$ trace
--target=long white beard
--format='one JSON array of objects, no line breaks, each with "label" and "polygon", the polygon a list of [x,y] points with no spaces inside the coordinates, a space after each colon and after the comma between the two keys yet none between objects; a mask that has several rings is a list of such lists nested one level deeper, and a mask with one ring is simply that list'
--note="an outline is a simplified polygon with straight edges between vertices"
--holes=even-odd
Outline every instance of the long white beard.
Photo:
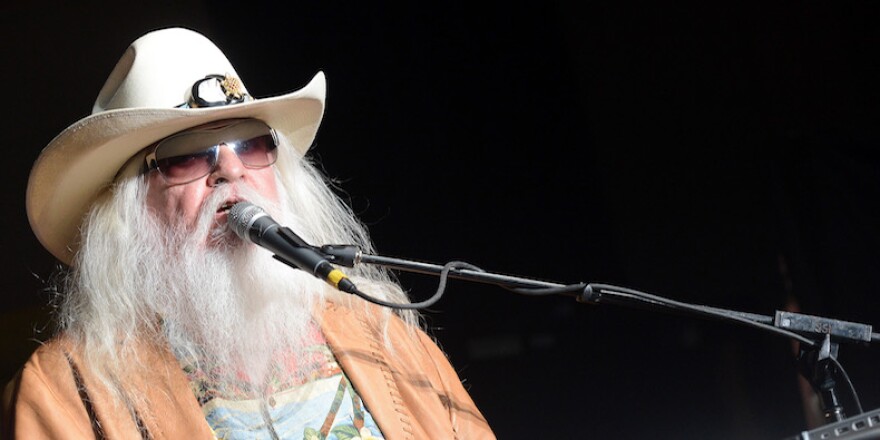
[{"label": "long white beard", "polygon": [[[148,187],[143,177],[123,177],[97,199],[85,219],[79,249],[71,270],[63,274],[58,301],[58,323],[82,356],[85,367],[122,401],[137,400],[136,394],[126,397],[125,382],[116,380],[154,368],[139,355],[145,346],[161,350],[168,346],[181,358],[197,360],[199,369],[215,376],[206,379],[218,384],[239,380],[221,372],[245,372],[248,392],[263,392],[262,383],[270,374],[279,379],[275,354],[280,353],[298,360],[310,339],[310,319],[320,317],[327,300],[346,307],[367,308],[365,303],[335,291],[313,277],[292,269],[272,259],[269,253],[237,238],[224,225],[214,225],[215,210],[232,192],[264,208],[282,224],[287,225],[312,244],[351,243],[370,253],[372,248],[365,230],[310,163],[304,160],[281,155],[275,167],[281,206],[277,207],[245,188],[226,185],[216,190],[206,203],[197,225],[169,225],[145,209]],[[376,267],[360,265],[347,272],[361,289],[393,302],[406,302],[407,296],[386,272]],[[418,324],[418,314],[405,311],[399,315],[414,329]],[[294,380],[309,376],[309,370],[281,369]],[[384,325],[389,314],[383,314],[377,324]],[[391,349],[392,343],[386,337],[385,344]]]},{"label": "long white beard", "polygon": [[[151,289],[157,296],[155,303],[163,321],[166,336],[174,353],[181,359],[197,362],[197,367],[204,373],[217,376],[208,378],[214,384],[237,382],[236,386],[241,387],[243,381],[252,393],[261,393],[267,374],[274,374],[274,379],[293,380],[297,378],[278,378],[278,374],[305,377],[309,371],[286,371],[276,365],[282,357],[301,359],[308,344],[314,314],[323,304],[326,285],[310,275],[288,267],[272,258],[269,252],[239,239],[225,224],[216,224],[213,216],[232,191],[230,184],[214,192],[204,205],[197,226],[172,226],[162,239],[162,246],[146,246],[160,254],[143,256],[162,263],[163,289]],[[240,186],[237,194],[262,207],[287,224],[295,224],[296,220],[252,191]],[[188,231],[182,235],[172,231]]]}]

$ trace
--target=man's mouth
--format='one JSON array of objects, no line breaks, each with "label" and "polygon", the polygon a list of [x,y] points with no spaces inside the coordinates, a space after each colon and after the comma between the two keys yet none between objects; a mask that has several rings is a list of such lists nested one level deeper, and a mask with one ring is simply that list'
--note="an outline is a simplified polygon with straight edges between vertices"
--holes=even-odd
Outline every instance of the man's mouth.
[{"label": "man's mouth", "polygon": [[237,202],[238,204],[238,200],[232,200],[224,202],[218,209],[216,213],[220,214],[228,212]]}]

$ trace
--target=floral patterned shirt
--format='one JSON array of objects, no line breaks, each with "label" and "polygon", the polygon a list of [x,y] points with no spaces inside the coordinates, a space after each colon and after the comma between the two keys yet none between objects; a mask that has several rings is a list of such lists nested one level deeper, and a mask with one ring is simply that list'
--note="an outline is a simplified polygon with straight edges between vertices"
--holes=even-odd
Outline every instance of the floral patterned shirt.
[{"label": "floral patterned shirt", "polygon": [[[209,425],[218,439],[281,439],[332,440],[370,440],[383,438],[377,425],[358,394],[340,367],[317,325],[313,324],[310,334],[310,344],[303,359],[297,360],[287,356],[275,363],[277,369],[269,373],[265,392],[260,396],[254,396],[236,383],[226,383],[222,391],[197,364],[194,360],[178,354],[178,358]],[[308,377],[285,373],[284,369],[301,368],[311,372]]]}]

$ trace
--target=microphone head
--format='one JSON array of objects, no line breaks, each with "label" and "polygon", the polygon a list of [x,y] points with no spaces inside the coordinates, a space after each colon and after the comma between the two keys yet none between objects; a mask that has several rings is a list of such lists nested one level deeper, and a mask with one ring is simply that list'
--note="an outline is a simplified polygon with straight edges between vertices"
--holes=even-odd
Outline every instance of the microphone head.
[{"label": "microphone head", "polygon": [[228,214],[228,224],[237,235],[243,239],[250,240],[249,233],[249,229],[258,216],[265,213],[263,209],[249,202],[243,201],[235,204],[230,210]]}]

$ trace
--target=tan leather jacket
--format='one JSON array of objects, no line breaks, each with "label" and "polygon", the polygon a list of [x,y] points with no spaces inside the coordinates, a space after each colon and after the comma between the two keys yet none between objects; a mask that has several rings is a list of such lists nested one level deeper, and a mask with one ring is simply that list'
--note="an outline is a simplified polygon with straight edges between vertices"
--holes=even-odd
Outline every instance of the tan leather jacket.
[{"label": "tan leather jacket", "polygon": [[[153,350],[142,357],[151,367],[150,372],[127,380],[126,384],[143,398],[134,414],[112,404],[110,393],[82,368],[77,353],[72,352],[70,342],[62,336],[54,339],[38,349],[7,388],[3,400],[3,437],[22,439],[84,439],[89,438],[128,439],[132,438],[173,439],[210,439],[214,437],[177,361],[168,350]],[[443,353],[425,333],[408,329],[405,323],[393,316],[387,331],[396,345],[393,353],[389,353],[382,341],[382,332],[369,315],[341,306],[329,305],[324,314],[322,330],[338,361],[360,394],[386,439],[473,439],[494,438],[493,434]]]}]

